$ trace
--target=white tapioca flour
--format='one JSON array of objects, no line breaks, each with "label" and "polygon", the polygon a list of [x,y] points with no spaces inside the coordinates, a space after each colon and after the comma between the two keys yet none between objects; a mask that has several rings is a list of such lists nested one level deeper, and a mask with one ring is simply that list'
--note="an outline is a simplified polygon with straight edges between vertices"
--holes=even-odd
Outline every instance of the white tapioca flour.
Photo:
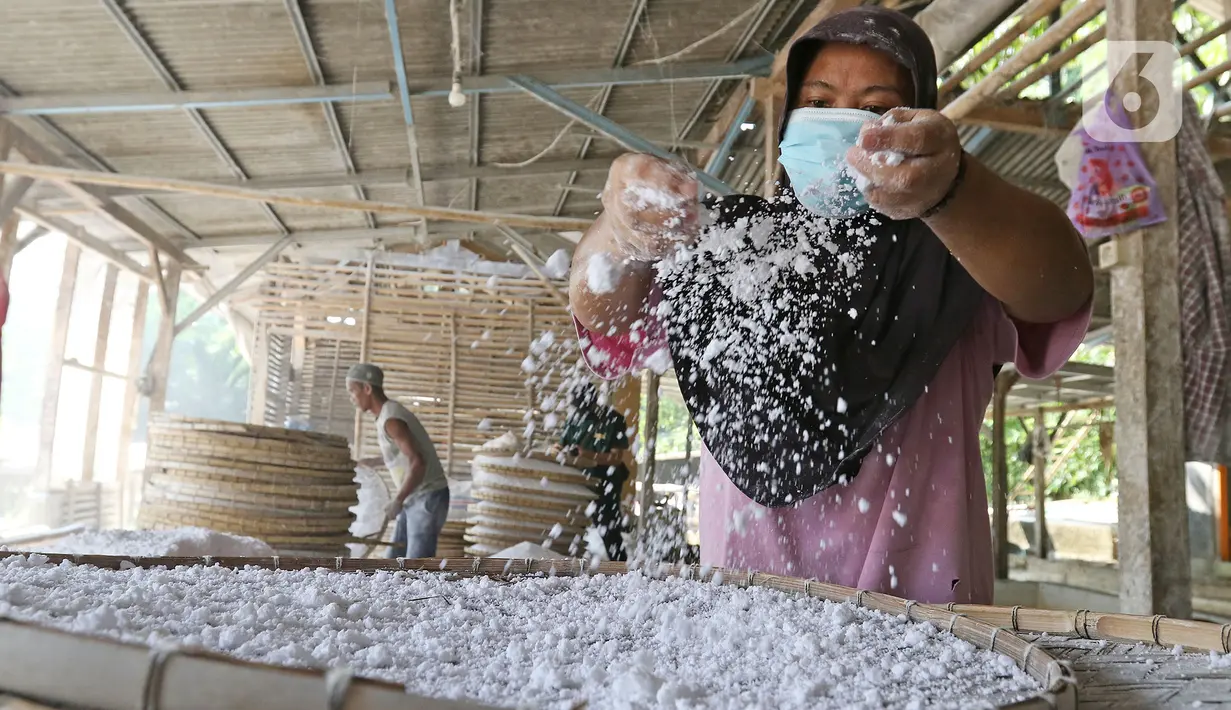
[{"label": "white tapioca flour", "polygon": [[185,527],[172,530],[89,530],[62,538],[34,545],[38,551],[65,554],[93,554],[154,557],[159,556],[199,557],[206,556],[271,556],[275,553],[267,544],[255,538],[233,535],[197,527]]},{"label": "white tapioca flour", "polygon": [[655,580],[642,575],[532,578],[507,584],[489,579],[448,580],[443,574],[379,572],[373,575],[311,571],[232,570],[219,567],[113,571],[16,556],[0,561],[0,614],[69,631],[147,643],[198,646],[256,662],[315,668],[347,665],[360,675],[404,684],[409,692],[509,707],[575,708],[584,701],[594,710],[611,709],[934,707],[977,708],[1021,699],[1039,690],[1008,658],[980,650],[930,626],[867,610],[758,588],[744,589],[675,578]]},{"label": "white tapioca flour", "polygon": [[607,294],[615,291],[620,281],[619,267],[606,253],[598,252],[591,256],[587,262],[586,275],[586,283],[590,291],[596,294]]}]

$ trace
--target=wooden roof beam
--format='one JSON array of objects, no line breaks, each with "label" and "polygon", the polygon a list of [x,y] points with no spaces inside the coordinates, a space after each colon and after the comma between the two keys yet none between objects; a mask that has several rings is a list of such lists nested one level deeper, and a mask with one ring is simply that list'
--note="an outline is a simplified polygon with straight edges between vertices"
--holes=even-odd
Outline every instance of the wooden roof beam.
[{"label": "wooden roof beam", "polygon": [[[504,225],[509,227],[560,231],[585,230],[592,223],[592,219],[583,219],[483,212],[437,207],[424,207],[366,200],[315,198],[187,180],[127,175],[6,161],[0,161],[0,172],[60,183],[77,192],[89,192],[82,185],[129,187],[163,190],[219,198],[327,209],[362,211],[454,222]],[[183,253],[182,249],[158,235],[172,251],[165,249],[174,255]]]},{"label": "wooden roof beam", "polygon": [[[154,230],[123,207],[112,201],[104,191],[61,180],[50,180],[58,183],[66,193],[122,230],[150,246],[161,250],[181,263],[185,269],[200,270],[202,266],[191,258],[168,237]],[[8,130],[16,150],[36,167],[41,166],[49,170],[74,170],[66,167],[67,161],[35,140],[9,121]],[[97,172],[93,174],[104,175],[108,173]],[[94,171],[80,171],[88,174]]]}]

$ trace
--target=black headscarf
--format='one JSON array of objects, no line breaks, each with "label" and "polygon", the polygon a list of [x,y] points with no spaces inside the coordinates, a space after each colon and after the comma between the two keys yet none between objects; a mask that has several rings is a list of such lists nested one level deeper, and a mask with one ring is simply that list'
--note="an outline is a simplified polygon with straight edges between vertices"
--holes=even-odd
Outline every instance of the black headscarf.
[{"label": "black headscarf", "polygon": [[[714,223],[695,250],[659,265],[664,302],[659,314],[666,327],[679,384],[709,451],[740,490],[761,505],[778,507],[797,503],[855,475],[882,433],[919,399],[982,303],[984,292],[921,220],[895,221],[871,212],[849,220],[822,220],[798,204],[787,186],[773,202],[749,194],[720,198],[713,206]],[[788,108],[793,105],[803,77],[824,42],[867,45],[887,53],[912,74],[916,108],[935,108],[937,75],[932,46],[925,33],[905,15],[875,6],[841,12],[819,23],[790,48],[786,72]]]}]

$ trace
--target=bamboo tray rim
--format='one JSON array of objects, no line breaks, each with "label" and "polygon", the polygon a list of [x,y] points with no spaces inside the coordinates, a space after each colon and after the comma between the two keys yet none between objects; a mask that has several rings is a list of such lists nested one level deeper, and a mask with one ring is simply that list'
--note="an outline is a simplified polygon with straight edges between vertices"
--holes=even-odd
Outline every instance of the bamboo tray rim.
[{"label": "bamboo tray rim", "polygon": [[[929,623],[983,649],[1007,656],[1043,687],[1042,693],[1004,708],[1059,708],[1075,710],[1078,706],[1078,687],[1070,669],[1043,649],[1014,634],[1032,630],[1023,624],[1021,608],[925,604],[884,594],[822,582],[749,571],[663,563],[647,570],[620,562],[593,563],[577,558],[546,560],[481,557],[468,558],[376,559],[339,557],[156,557],[64,554],[0,551],[0,560],[15,555],[42,554],[52,563],[68,562],[118,570],[123,564],[137,567],[218,566],[233,568],[253,567],[277,570],[327,570],[343,573],[373,573],[377,571],[409,571],[454,575],[461,578],[484,576],[507,578],[532,577],[541,575],[578,576],[589,574],[617,575],[640,570],[656,578],[674,576],[747,588],[759,587],[841,603],[905,617],[909,621]],[[1138,622],[1149,617],[1081,611],[1073,613],[1098,618],[1122,618]],[[996,625],[987,618],[1010,610],[1014,629]],[[1099,633],[1097,622],[1092,632],[1087,622],[1081,629],[1074,623],[1074,632]],[[1157,617],[1150,621],[1154,629],[1160,628],[1168,619]],[[1221,628],[1224,639],[1230,644],[1231,624]],[[1182,622],[1188,625],[1219,627],[1207,622]],[[1070,613],[1029,610],[1047,614]],[[264,664],[250,664],[268,669]]]}]

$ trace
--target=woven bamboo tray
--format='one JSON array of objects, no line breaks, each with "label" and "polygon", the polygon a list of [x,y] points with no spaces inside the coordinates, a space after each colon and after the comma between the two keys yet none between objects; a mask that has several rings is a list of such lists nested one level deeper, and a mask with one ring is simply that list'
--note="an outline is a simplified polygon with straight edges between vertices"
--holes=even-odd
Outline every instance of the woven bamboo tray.
[{"label": "woven bamboo tray", "polygon": [[348,450],[349,444],[345,437],[309,431],[294,430],[241,423],[202,419],[163,413],[151,418],[150,428],[156,430],[199,432],[211,432],[243,436],[264,440],[282,441]]},{"label": "woven bamboo tray", "polygon": [[[468,507],[467,514],[471,517],[478,515],[498,517],[514,521],[526,523],[544,523],[549,526],[559,521],[560,515],[549,510],[541,510],[485,501],[478,501]],[[578,521],[584,521],[584,517],[579,513],[573,516]]]},{"label": "woven bamboo tray", "polygon": [[[1057,611],[972,605],[930,605],[837,585],[745,571],[664,564],[652,572],[657,576],[676,575],[727,585],[765,587],[788,593],[855,605],[932,624],[978,646],[1009,657],[1045,688],[1038,696],[1010,707],[1023,710],[1050,708],[1076,709],[1080,690],[1068,669],[1043,649],[1019,637],[1017,633],[1038,633],[1121,642],[1139,642],[1169,647],[1180,645],[1192,650],[1231,653],[1231,625],[1085,611]],[[123,709],[138,704],[128,696],[103,702],[98,687],[61,680],[60,664],[75,644],[116,650],[91,656],[88,663],[73,666],[109,669],[113,678],[128,678],[131,682],[108,682],[116,694],[142,688],[145,674],[119,673],[120,649],[145,648],[88,638],[0,620],[0,653],[19,662],[0,665],[0,689],[47,701]],[[114,570],[131,564],[145,568],[197,564],[291,570],[324,569],[343,573],[408,570],[455,575],[459,577],[486,576],[510,579],[530,575],[626,574],[628,567],[622,563],[587,564],[584,560],[439,559],[274,558],[157,558],[48,554],[54,564],[65,560]],[[290,678],[314,677],[320,688],[320,674],[244,663],[197,651],[175,652],[191,668],[188,658],[246,668],[272,688]],[[366,698],[355,697],[347,708],[397,708],[477,707],[464,705],[437,705],[433,702],[405,696],[401,705],[368,705]],[[187,691],[163,681],[160,699],[163,707],[234,708],[244,703],[218,704],[167,703],[169,698]],[[270,703],[264,707],[290,708],[274,692],[259,694]],[[149,667],[147,660],[134,666],[138,671]],[[301,707],[313,704],[300,696]],[[19,553],[0,553],[0,558]]]},{"label": "woven bamboo tray", "polygon": [[[550,481],[584,486],[590,484],[590,479],[579,470],[568,471],[552,470],[539,470],[534,468],[503,465],[491,462],[488,456],[477,456],[472,464],[473,468],[492,472],[500,475],[527,479],[536,482],[544,478]],[[538,462],[537,458],[532,460]]]},{"label": "woven bamboo tray", "polygon": [[162,529],[193,525],[261,539],[281,552],[294,551],[312,554],[338,554],[351,539],[348,529],[353,517],[349,509],[359,501],[347,439],[332,435],[163,414],[150,419],[150,446],[138,523],[143,527]]},{"label": "woven bamboo tray", "polygon": [[[1231,653],[1231,626],[1153,616],[999,607],[963,604],[926,604],[827,583],[734,570],[708,570],[695,566],[661,565],[655,575],[678,575],[716,583],[772,588],[787,593],[854,604],[938,626],[975,645],[1008,656],[1045,688],[1036,697],[1011,706],[1015,709],[1076,709],[1080,691],[1068,668],[1039,646],[1016,634],[1040,634],[1116,642],[1134,642],[1161,647],[1183,646],[1189,650]],[[138,704],[128,696],[103,702],[100,687],[115,688],[106,693],[130,693],[143,687],[150,667],[146,647],[83,637],[0,619],[0,656],[15,660],[0,666],[0,688],[47,701],[120,709]],[[629,570],[621,561],[587,565],[585,560],[517,560],[483,559],[373,560],[342,557],[137,557],[48,554],[51,562],[67,561],[117,570],[128,565],[147,567],[187,565],[259,566],[276,570],[328,570],[343,572],[411,570],[467,577],[515,578],[530,575],[619,575]],[[236,661],[206,652],[176,651],[176,660],[185,666],[184,677],[211,663],[243,669],[261,680],[262,695],[266,708],[291,708],[316,703],[299,695],[299,705],[286,705],[273,688],[308,676],[323,688],[320,674]],[[99,685],[63,679],[59,664],[88,645],[98,649],[80,671],[106,671],[110,682]],[[400,704],[377,704],[368,694],[355,695],[347,708],[479,708],[402,695]],[[209,704],[172,698],[192,698],[183,686],[163,682],[160,694],[161,706],[219,709],[245,705],[236,699]],[[118,664],[131,662],[136,674],[119,672]],[[379,683],[356,680],[356,688],[380,687]],[[133,678],[131,683],[116,683],[113,678]],[[1,559],[21,552],[0,552]]]},{"label": "woven bamboo tray", "polygon": [[537,511],[550,511],[557,516],[566,518],[571,515],[579,515],[588,504],[570,501],[557,501],[503,491],[476,487],[471,494],[477,501],[494,503]]}]

